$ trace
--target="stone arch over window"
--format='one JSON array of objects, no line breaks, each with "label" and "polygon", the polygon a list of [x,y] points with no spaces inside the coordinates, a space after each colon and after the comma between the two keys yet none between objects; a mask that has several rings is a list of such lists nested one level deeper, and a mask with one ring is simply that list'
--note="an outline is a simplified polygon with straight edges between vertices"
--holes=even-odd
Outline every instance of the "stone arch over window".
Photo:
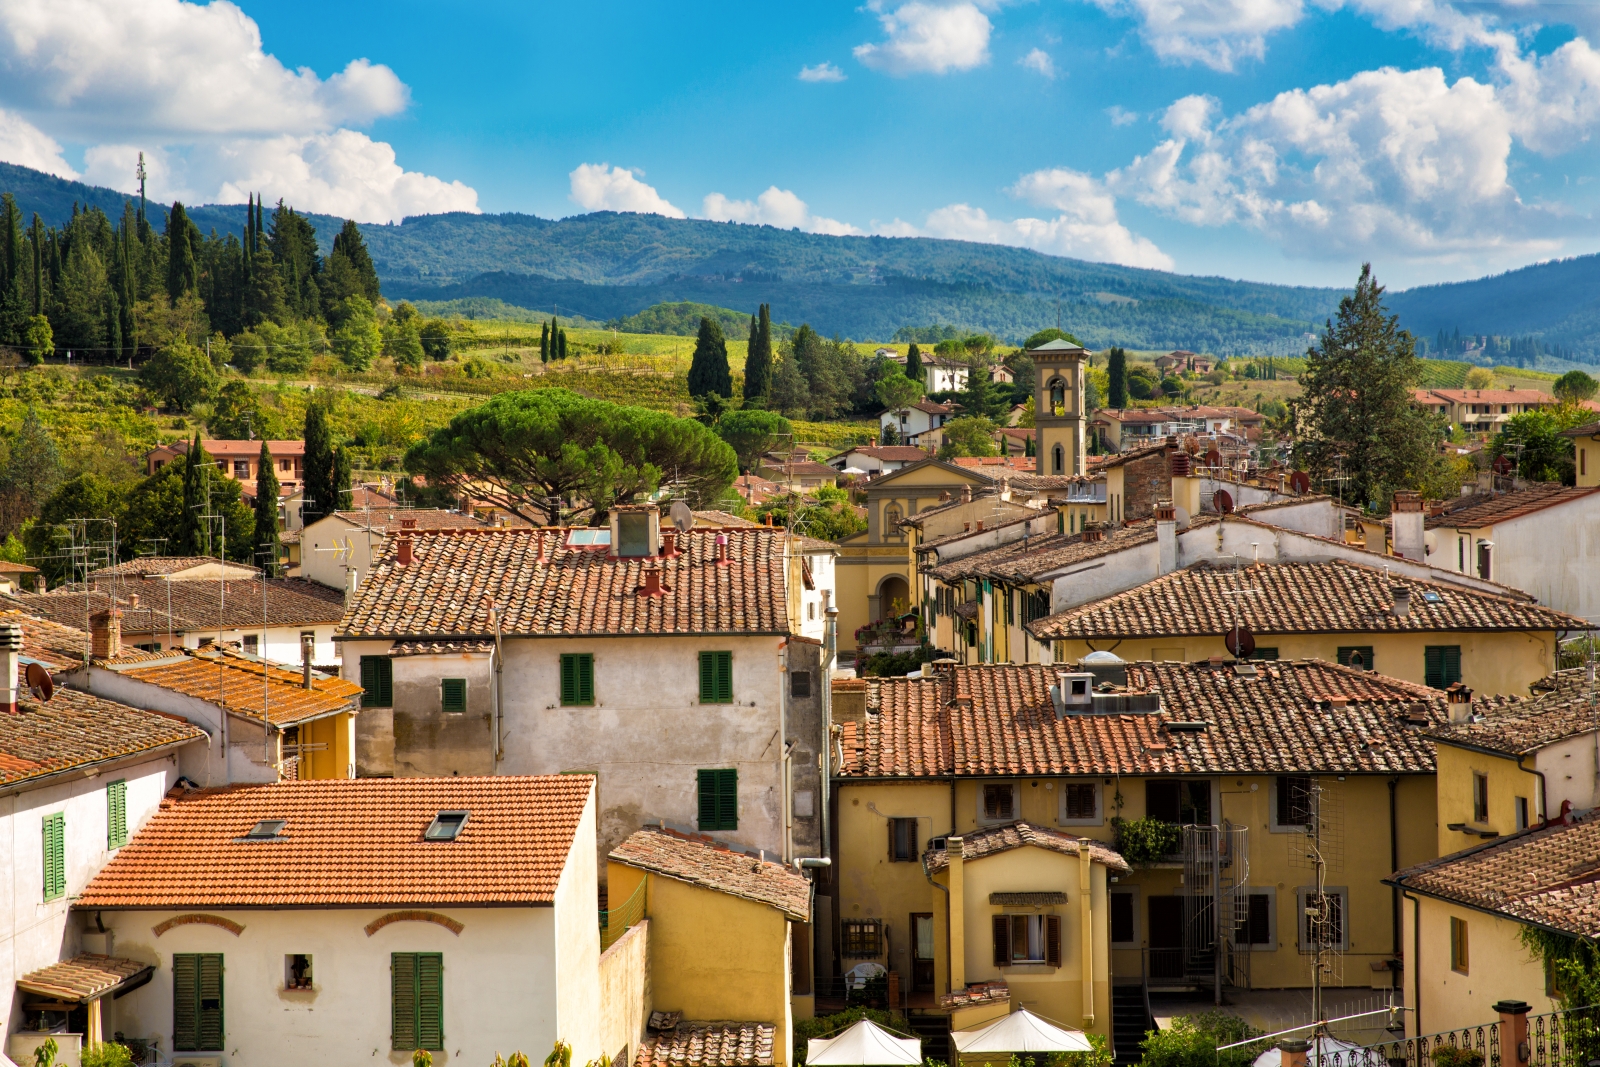
[{"label": "stone arch over window", "polygon": [[901,575],[887,575],[880,581],[877,592],[878,610],[877,617],[886,619],[910,610],[910,591],[908,581]]},{"label": "stone arch over window", "polygon": [[1066,400],[1066,382],[1059,376],[1052,379],[1048,386],[1050,415],[1063,416],[1067,413]]},{"label": "stone arch over window", "polygon": [[898,503],[890,502],[885,506],[883,514],[884,536],[893,536],[899,534],[898,525],[904,516],[902,510]]},{"label": "stone arch over window", "polygon": [[1064,450],[1060,444],[1056,444],[1052,449],[1052,474],[1059,475],[1064,474]]}]

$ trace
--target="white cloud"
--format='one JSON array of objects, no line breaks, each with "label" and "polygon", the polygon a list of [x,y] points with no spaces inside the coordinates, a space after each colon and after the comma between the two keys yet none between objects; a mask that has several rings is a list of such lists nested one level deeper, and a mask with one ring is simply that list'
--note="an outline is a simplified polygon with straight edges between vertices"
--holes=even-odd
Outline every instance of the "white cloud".
[{"label": "white cloud", "polygon": [[1118,105],[1113,105],[1105,110],[1115,127],[1120,127],[1130,125],[1138,121],[1139,116],[1136,112],[1130,111]]},{"label": "white cloud", "polygon": [[1054,79],[1056,73],[1053,61],[1049,54],[1036,47],[1019,59],[1018,63],[1026,69],[1032,70],[1049,79]]},{"label": "white cloud", "polygon": [[63,158],[61,145],[38,128],[12,112],[0,110],[0,160],[44,171],[64,178],[75,179],[79,175]]},{"label": "white cloud", "polygon": [[1141,35],[1160,58],[1188,63],[1199,62],[1218,70],[1232,70],[1237,62],[1248,57],[1258,59],[1264,55],[1266,35],[1296,24],[1303,15],[1303,0],[1092,0],[1096,5],[1109,12],[1134,16],[1141,24]]},{"label": "white cloud", "polygon": [[832,83],[846,81],[846,76],[841,69],[829,62],[823,62],[813,66],[802,66],[797,78],[803,82],[820,83]]},{"label": "white cloud", "polygon": [[857,60],[869,67],[897,76],[918,73],[943,74],[951,70],[964,71],[986,63],[989,59],[988,44],[992,27],[988,18],[975,3],[968,1],[944,4],[913,0],[889,12],[879,12],[878,16],[887,38],[884,42],[860,44],[852,51]]},{"label": "white cloud", "polygon": [[716,221],[732,221],[750,224],[765,224],[780,228],[797,228],[808,232],[831,235],[860,235],[863,231],[847,223],[811,214],[806,203],[792,191],[779,189],[776,185],[770,187],[754,200],[733,200],[720,193],[711,193],[703,199],[702,216]]},{"label": "white cloud", "polygon": [[607,210],[660,215],[673,218],[686,218],[686,213],[661,197],[655,188],[638,179],[641,172],[613,166],[606,163],[593,164],[585,163],[570,172],[570,200],[589,211]]}]

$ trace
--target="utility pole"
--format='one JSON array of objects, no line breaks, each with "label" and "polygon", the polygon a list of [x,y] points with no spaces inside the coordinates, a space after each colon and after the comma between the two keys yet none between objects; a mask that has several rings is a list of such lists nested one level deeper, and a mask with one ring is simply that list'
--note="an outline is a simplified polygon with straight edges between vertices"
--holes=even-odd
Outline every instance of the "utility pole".
[{"label": "utility pole", "polygon": [[147,173],[144,160],[144,155],[141,150],[138,155],[138,161],[136,171],[136,175],[139,185],[140,204],[139,213],[139,220],[142,224],[146,219],[146,183]]}]

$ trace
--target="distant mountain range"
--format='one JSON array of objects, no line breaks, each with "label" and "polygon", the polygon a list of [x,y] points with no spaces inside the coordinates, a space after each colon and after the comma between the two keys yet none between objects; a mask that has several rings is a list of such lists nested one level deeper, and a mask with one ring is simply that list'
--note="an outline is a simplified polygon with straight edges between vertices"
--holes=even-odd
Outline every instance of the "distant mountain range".
[{"label": "distant mountain range", "polygon": [[[552,221],[528,215],[445,214],[361,227],[390,299],[494,298],[519,307],[601,320],[624,318],[659,303],[691,301],[752,313],[760,303],[772,304],[774,319],[860,340],[887,339],[901,326],[943,324],[990,332],[1012,343],[1058,321],[1090,347],[1184,348],[1221,354],[1298,354],[1333,310],[1344,291],[1192,276],[1063,258],[1005,246],[923,238],[833,237],[760,226],[601,212]],[[1600,255],[1545,263],[1470,282],[1421,287],[1389,294],[1389,305],[1415,334],[1431,341],[1438,332],[1533,337],[1571,351],[1581,360],[1600,363]],[[75,205],[96,205],[115,218],[132,196],[0,163],[0,189],[13,192],[25,213],[38,212],[47,224],[61,225]],[[203,231],[241,231],[245,223],[243,205],[202,205],[186,209]],[[325,253],[342,219],[312,214]],[[165,207],[150,205],[151,219],[164,225]]]}]

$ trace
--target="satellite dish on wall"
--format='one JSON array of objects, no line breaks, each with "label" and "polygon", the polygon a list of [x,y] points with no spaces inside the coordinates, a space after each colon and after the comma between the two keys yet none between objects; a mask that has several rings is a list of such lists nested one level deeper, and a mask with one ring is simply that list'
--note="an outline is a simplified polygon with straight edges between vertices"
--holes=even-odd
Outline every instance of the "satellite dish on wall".
[{"label": "satellite dish on wall", "polygon": [[31,662],[26,665],[25,672],[25,683],[38,699],[45,701],[49,701],[53,695],[55,686],[48,669],[38,662]]},{"label": "satellite dish on wall", "polygon": [[1310,486],[1310,480],[1308,475],[1303,471],[1294,471],[1290,476],[1289,483],[1292,490],[1297,494],[1305,494],[1309,492]]},{"label": "satellite dish on wall", "polygon": [[1213,500],[1214,509],[1217,513],[1225,515],[1234,512],[1234,503],[1231,495],[1226,489],[1219,489],[1214,493]]},{"label": "satellite dish on wall", "polygon": [[692,510],[683,499],[673,502],[669,511],[670,520],[680,532],[686,532],[693,528],[695,518]]},{"label": "satellite dish on wall", "polygon": [[1247,658],[1254,653],[1256,646],[1255,639],[1249,628],[1242,623],[1237,624],[1226,633],[1224,638],[1225,646],[1236,658]]}]

